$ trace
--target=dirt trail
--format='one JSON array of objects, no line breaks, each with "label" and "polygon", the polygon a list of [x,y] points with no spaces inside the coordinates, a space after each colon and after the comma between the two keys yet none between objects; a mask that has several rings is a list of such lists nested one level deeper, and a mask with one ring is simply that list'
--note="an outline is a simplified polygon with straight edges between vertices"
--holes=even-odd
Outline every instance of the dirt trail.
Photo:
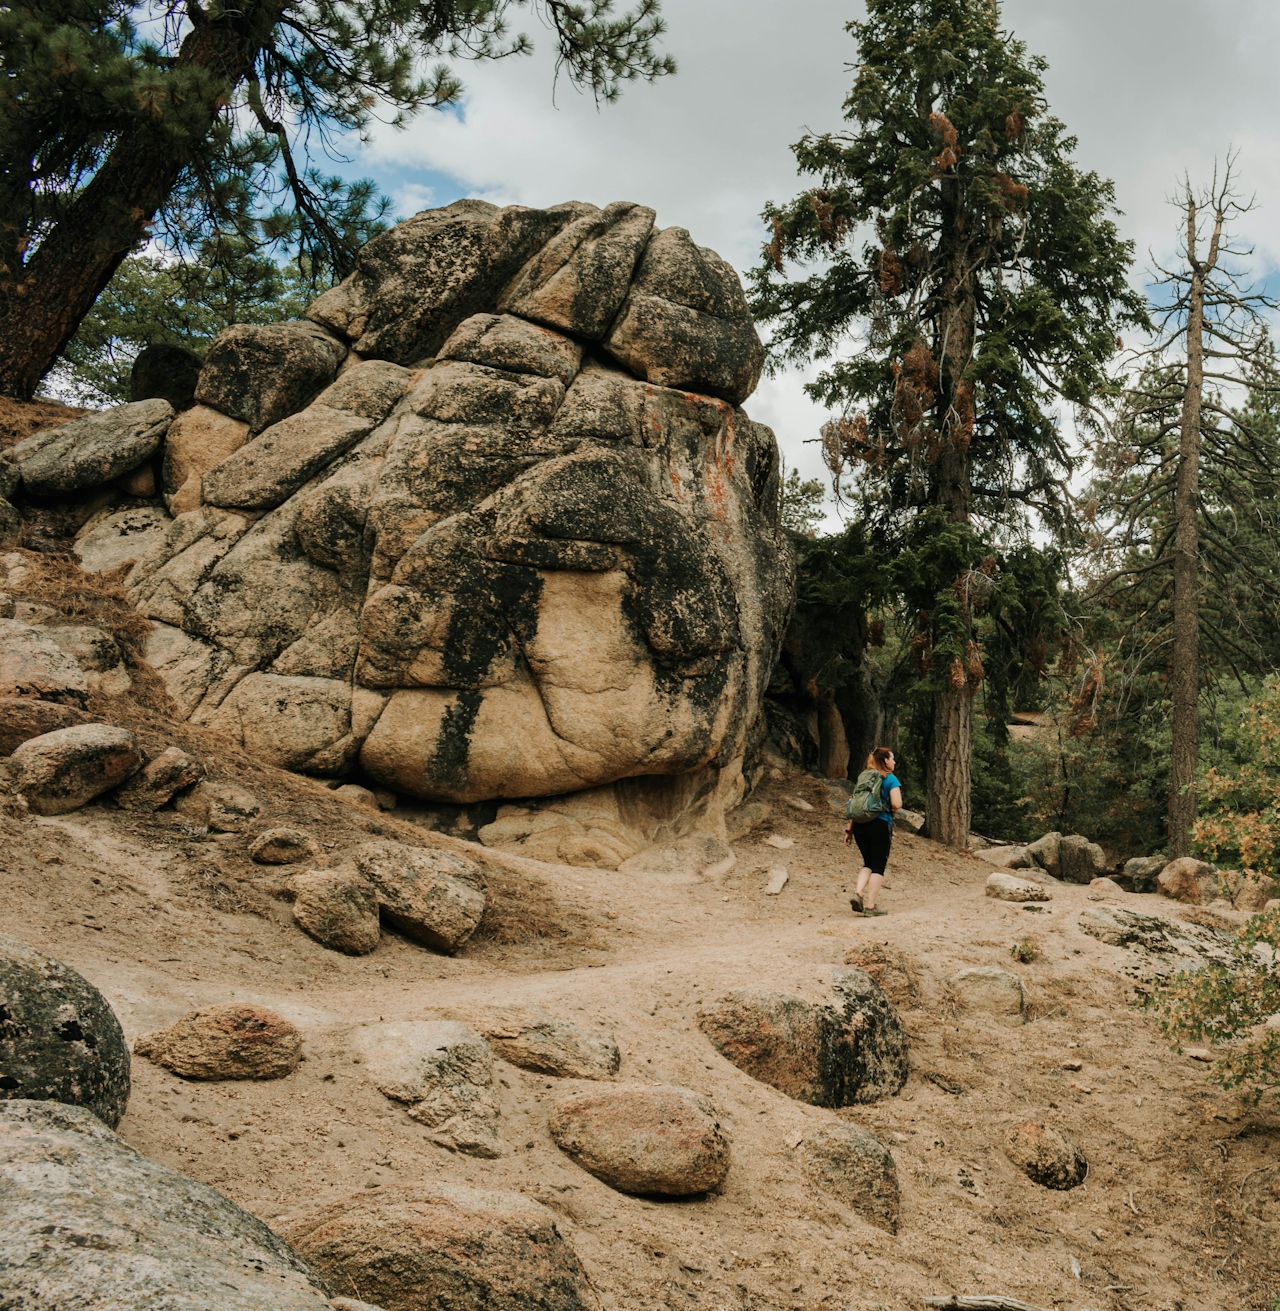
[{"label": "dirt trail", "polygon": [[[3,929],[70,963],[105,992],[131,1040],[198,1005],[248,1000],[274,1008],[304,1030],[307,1056],[296,1075],[274,1083],[190,1083],[136,1057],[133,1096],[120,1132],[143,1152],[215,1186],[268,1221],[371,1183],[441,1179],[522,1190],[554,1207],[608,1307],[916,1309],[928,1295],[998,1293],[1054,1308],[1270,1308],[1280,1276],[1244,1237],[1238,1185],[1251,1169],[1274,1164],[1280,1119],[1239,1113],[1205,1078],[1206,1066],[1174,1054],[1132,1003],[1134,954],[1083,935],[1075,922],[1091,891],[1055,884],[1049,913],[1033,914],[982,895],[990,865],[905,834],[897,837],[881,919],[852,919],[847,901],[854,865],[820,783],[797,776],[769,781],[758,795],[773,806],[771,823],[736,844],[738,867],[718,881],[667,882],[559,866],[491,866],[493,913],[460,958],[438,956],[389,933],[371,956],[351,959],[325,950],[292,927],[289,907],[273,896],[282,874],[249,864],[244,836],[198,841],[174,814],[139,817],[98,805],[56,820],[6,821]],[[713,1097],[733,1138],[734,1163],[722,1192],[693,1200],[653,1201],[620,1195],[577,1168],[550,1141],[544,1104],[561,1082],[498,1062],[506,1157],[488,1162],[450,1153],[371,1086],[352,1057],[351,1030],[382,1019],[428,1018],[471,1003],[535,1000],[568,1018],[610,1027],[623,1049],[622,1078],[687,1085]],[[835,1113],[794,1102],[723,1061],[696,1027],[697,1010],[729,988],[761,984],[820,998],[849,951],[871,946],[902,954],[916,975],[920,1000],[901,1011],[911,1038],[912,1076],[900,1097]],[[904,1197],[899,1235],[890,1238],[805,1182],[795,1148],[805,1130],[834,1115],[865,1125],[893,1149]],[[325,844],[331,861],[373,832],[425,841],[422,831],[342,805],[305,780],[229,761],[268,800],[268,821],[306,824]],[[1091,1160],[1087,1184],[1060,1194],[1034,1186],[1002,1154],[1003,1131],[1030,1118],[1067,1132]],[[1032,998],[1034,1022],[1009,1030],[956,1007],[945,978],[964,965],[998,965],[1020,974]],[[765,896],[766,868],[785,862],[791,877],[780,897]],[[1178,907],[1154,897],[1127,897],[1127,906],[1176,918]],[[1009,949],[1029,937],[1040,957],[1020,965]],[[785,852],[762,844],[770,831],[796,844]],[[813,812],[790,809],[786,796],[807,797]]]}]

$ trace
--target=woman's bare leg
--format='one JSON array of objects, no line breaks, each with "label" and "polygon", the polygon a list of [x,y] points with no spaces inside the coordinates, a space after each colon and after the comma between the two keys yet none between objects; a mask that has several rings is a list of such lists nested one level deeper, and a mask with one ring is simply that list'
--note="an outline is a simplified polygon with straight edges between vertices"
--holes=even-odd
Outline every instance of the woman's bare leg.
[{"label": "woman's bare leg", "polygon": [[[862,892],[864,886],[866,890],[864,897],[864,910],[870,910],[874,908],[879,892],[884,882],[884,876],[864,869],[859,878],[859,891]],[[865,886],[862,879],[862,874],[868,875]]]},{"label": "woman's bare leg", "polygon": [[864,866],[859,872],[856,885],[856,890],[857,894],[861,899],[867,887],[868,881],[872,876],[872,872],[869,868]]}]

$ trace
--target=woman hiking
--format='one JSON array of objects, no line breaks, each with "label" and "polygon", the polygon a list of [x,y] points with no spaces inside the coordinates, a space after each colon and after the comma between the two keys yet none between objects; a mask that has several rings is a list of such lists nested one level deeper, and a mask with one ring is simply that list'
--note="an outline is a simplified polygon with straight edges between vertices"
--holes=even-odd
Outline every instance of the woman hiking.
[{"label": "woman hiking", "polygon": [[875,906],[883,882],[893,834],[893,817],[902,807],[901,782],[894,773],[895,763],[894,753],[888,748],[876,747],[867,758],[866,771],[876,771],[880,776],[878,787],[882,811],[869,821],[859,823],[849,820],[844,839],[846,846],[855,840],[864,864],[858,875],[855,894],[851,899],[852,910],[865,916],[877,916],[886,913]]}]

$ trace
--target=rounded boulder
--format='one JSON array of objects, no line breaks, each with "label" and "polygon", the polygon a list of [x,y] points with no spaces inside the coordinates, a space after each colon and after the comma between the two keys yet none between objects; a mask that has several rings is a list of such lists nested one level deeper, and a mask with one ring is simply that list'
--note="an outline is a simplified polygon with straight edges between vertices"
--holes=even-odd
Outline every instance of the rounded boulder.
[{"label": "rounded boulder", "polygon": [[559,1233],[552,1212],[518,1193],[439,1183],[430,1185],[397,1185],[359,1192],[276,1224],[280,1233],[309,1264],[339,1289],[358,1289],[362,1299],[388,1311],[428,1311],[447,1306],[453,1311],[583,1311],[598,1305],[577,1254]]},{"label": "rounded boulder", "polygon": [[900,1193],[895,1162],[888,1148],[872,1134],[858,1125],[837,1121],[817,1128],[803,1138],[804,1170],[809,1179],[872,1224],[893,1234],[897,1232],[900,1207]]},{"label": "rounded boulder", "polygon": [[376,893],[369,882],[351,871],[307,871],[293,877],[289,884],[294,893],[293,914],[298,925],[321,945],[351,955],[367,954],[376,948],[380,939],[380,923]]},{"label": "rounded boulder", "polygon": [[0,934],[0,1098],[54,1101],[87,1108],[113,1129],[125,1112],[130,1090],[130,1054],[118,1021],[102,994],[79,974],[53,958],[16,939]]},{"label": "rounded boulder", "polygon": [[204,1080],[252,1080],[281,1078],[293,1072],[301,1057],[302,1037],[296,1027],[282,1017],[262,1007],[247,1005],[224,1005],[192,1011],[172,1025],[137,1038],[133,1051],[185,1078]]},{"label": "rounded boulder", "polygon": [[53,816],[74,810],[124,782],[140,768],[143,761],[132,732],[99,722],[60,729],[28,740],[15,749],[10,759],[20,767],[19,788],[26,797],[31,810],[40,815]]},{"label": "rounded boulder", "polygon": [[630,1083],[578,1089],[561,1096],[553,1106],[548,1127],[556,1144],[580,1166],[618,1191],[644,1195],[684,1196],[702,1193],[719,1186],[727,1174],[731,1158],[730,1143],[721,1128],[714,1106],[706,1097],[686,1088]]},{"label": "rounded boulder", "polygon": [[1028,1121],[1014,1126],[1005,1136],[1004,1150],[1009,1160],[1035,1183],[1050,1189],[1069,1190],[1083,1183],[1088,1173],[1088,1161],[1078,1146],[1064,1135],[1053,1129],[1033,1121]]}]

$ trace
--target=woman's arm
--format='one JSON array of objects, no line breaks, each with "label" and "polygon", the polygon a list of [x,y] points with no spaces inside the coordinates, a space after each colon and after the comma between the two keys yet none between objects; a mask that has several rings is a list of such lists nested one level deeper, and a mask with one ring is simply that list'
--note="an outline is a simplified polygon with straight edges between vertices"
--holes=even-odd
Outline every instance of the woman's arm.
[{"label": "woman's arm", "polygon": [[902,795],[900,787],[893,787],[890,793],[890,803],[891,815],[894,814],[903,807]]}]

